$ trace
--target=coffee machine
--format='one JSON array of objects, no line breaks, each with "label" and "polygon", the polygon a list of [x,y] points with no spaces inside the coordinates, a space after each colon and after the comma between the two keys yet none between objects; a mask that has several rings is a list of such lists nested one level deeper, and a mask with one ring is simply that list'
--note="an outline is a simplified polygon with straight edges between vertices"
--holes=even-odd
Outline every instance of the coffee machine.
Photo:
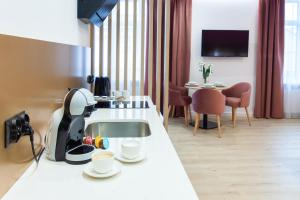
[{"label": "coffee machine", "polygon": [[84,118],[90,116],[95,109],[96,102],[92,93],[88,90],[84,88],[79,89],[71,89],[67,94],[64,99],[63,107],[56,110],[53,114],[51,119],[46,137],[46,150],[47,158],[54,161],[65,161],[71,164],[83,164],[88,162],[91,160],[91,156],[94,150],[94,146],[90,145],[83,144],[84,131],[85,127],[85,122]]}]

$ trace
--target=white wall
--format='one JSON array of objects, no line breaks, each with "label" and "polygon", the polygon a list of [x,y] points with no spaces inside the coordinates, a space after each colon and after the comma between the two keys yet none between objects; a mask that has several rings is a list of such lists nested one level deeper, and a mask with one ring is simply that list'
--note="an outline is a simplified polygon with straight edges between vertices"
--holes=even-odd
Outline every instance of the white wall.
[{"label": "white wall", "polygon": [[[214,71],[208,81],[212,82],[216,81],[225,83],[227,86],[242,81],[250,82],[254,88],[255,86],[256,48],[258,4],[258,0],[193,0],[192,20],[192,36],[191,59],[190,80],[196,81],[201,83],[203,82],[201,74],[196,66],[197,62],[200,60],[214,65]],[[202,29],[249,30],[249,52],[248,57],[242,58],[221,58],[201,57],[201,39]],[[250,107],[251,113],[253,112],[254,100],[254,89],[253,87],[252,99]]]},{"label": "white wall", "polygon": [[67,44],[86,46],[89,46],[89,39],[88,26],[77,20],[77,0],[0,0],[0,34],[4,34],[49,41]]}]

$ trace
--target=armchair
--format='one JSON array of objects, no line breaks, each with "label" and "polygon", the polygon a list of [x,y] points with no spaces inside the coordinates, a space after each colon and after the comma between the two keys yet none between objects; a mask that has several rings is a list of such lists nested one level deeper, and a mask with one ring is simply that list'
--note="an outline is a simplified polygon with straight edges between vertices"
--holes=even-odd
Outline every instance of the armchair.
[{"label": "armchair", "polygon": [[226,105],[232,107],[232,117],[233,127],[237,126],[236,125],[236,112],[237,108],[243,108],[245,109],[249,125],[250,127],[251,125],[250,119],[249,115],[248,108],[250,102],[251,90],[251,86],[249,83],[245,82],[240,82],[227,89],[221,91],[226,97]]},{"label": "armchair", "polygon": [[174,117],[175,108],[176,106],[180,106],[184,107],[184,113],[185,125],[188,126],[188,121],[189,115],[191,120],[191,113],[190,104],[192,103],[192,99],[189,95],[188,97],[188,91],[186,88],[173,85],[174,84],[170,84],[169,87],[169,115],[172,111],[172,117]]}]

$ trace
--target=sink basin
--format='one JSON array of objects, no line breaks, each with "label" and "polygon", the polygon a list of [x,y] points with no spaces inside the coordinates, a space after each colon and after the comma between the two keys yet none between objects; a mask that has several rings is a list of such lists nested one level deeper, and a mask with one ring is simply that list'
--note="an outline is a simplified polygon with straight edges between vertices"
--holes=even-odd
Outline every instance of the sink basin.
[{"label": "sink basin", "polygon": [[138,137],[146,137],[150,135],[151,135],[151,130],[150,132],[149,124],[145,122],[99,122],[95,123],[89,124],[85,131],[86,135],[90,135],[94,137],[100,135],[103,137],[114,138]]}]

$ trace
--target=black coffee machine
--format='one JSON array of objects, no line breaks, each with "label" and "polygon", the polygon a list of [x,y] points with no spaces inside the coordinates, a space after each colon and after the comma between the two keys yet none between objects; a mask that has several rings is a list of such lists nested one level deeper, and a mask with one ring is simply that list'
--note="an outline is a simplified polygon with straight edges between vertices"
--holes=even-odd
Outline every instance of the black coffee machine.
[{"label": "black coffee machine", "polygon": [[94,146],[83,144],[84,130],[85,126],[85,122],[84,118],[90,116],[95,109],[96,102],[93,95],[89,90],[83,88],[81,89],[73,89],[69,91],[65,98],[63,107],[57,110],[53,113],[51,121],[48,132],[46,138],[46,146],[47,158],[51,160],[58,161],[65,161],[71,164],[81,164],[89,162],[92,154],[94,150]]}]

